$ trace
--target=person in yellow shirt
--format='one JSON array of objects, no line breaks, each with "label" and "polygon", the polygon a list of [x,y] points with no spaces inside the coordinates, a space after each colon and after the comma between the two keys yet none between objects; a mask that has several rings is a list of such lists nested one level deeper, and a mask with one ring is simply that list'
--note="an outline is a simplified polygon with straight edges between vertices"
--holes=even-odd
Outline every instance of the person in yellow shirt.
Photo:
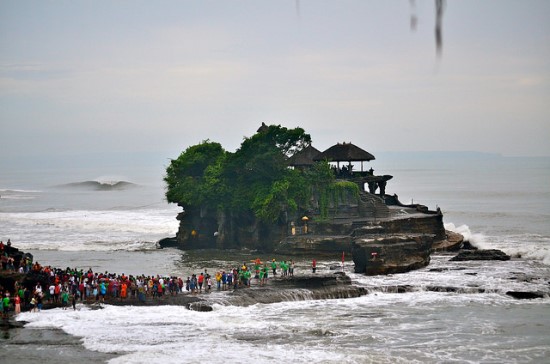
[{"label": "person in yellow shirt", "polygon": [[217,285],[217,289],[220,290],[221,288],[222,273],[219,271],[217,271],[215,277]]}]

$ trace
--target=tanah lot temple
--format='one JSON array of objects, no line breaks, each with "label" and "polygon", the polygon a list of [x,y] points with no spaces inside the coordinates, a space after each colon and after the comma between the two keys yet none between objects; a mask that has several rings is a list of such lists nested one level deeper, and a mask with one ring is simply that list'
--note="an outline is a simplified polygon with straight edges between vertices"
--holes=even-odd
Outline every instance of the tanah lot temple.
[{"label": "tanah lot temple", "polygon": [[[316,162],[325,161],[330,167],[335,178],[331,183],[317,187],[312,186],[312,192],[306,207],[283,211],[275,223],[261,222],[252,212],[236,213],[230,209],[220,209],[213,206],[181,206],[185,209],[176,217],[180,222],[176,237],[159,240],[159,246],[173,246],[183,249],[244,249],[272,254],[287,258],[294,256],[332,260],[345,256],[348,263],[353,258],[355,273],[382,274],[403,272],[427,266],[433,250],[448,250],[460,248],[463,236],[444,230],[443,215],[439,207],[434,211],[423,205],[401,203],[396,194],[390,195],[386,193],[387,184],[394,178],[390,175],[377,175],[368,164],[375,156],[354,144],[346,142],[336,144],[321,152],[310,144],[285,160],[288,168],[301,169],[304,173],[313,168],[324,168],[325,170],[313,171],[329,176],[328,165]],[[264,133],[269,127],[263,123],[256,133]]]}]

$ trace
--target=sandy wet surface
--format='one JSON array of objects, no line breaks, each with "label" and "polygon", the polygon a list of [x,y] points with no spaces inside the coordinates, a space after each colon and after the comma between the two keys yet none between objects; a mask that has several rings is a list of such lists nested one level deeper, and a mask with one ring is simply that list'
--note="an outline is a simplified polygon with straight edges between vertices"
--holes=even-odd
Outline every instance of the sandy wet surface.
[{"label": "sandy wet surface", "polygon": [[79,338],[69,335],[58,329],[26,328],[22,322],[14,322],[11,318],[8,324],[5,320],[0,326],[0,358],[2,363],[9,364],[13,363],[22,364],[33,363],[50,364],[63,362],[64,363],[80,363],[85,364],[100,363],[104,363],[117,356],[113,354],[106,354],[87,350],[82,344]]}]

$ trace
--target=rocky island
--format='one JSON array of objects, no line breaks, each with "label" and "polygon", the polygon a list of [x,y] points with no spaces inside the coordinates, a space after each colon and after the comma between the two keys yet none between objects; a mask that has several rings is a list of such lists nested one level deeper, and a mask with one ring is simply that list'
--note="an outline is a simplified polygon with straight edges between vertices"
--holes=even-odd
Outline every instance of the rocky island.
[{"label": "rocky island", "polygon": [[208,141],[188,148],[168,166],[165,181],[167,186],[166,199],[183,207],[183,212],[178,215],[179,230],[175,238],[159,241],[160,246],[175,246],[182,249],[245,249],[289,255],[302,255],[337,259],[341,255],[351,256],[355,264],[355,272],[369,275],[399,273],[424,267],[429,264],[431,253],[435,250],[458,250],[462,244],[463,236],[444,230],[442,210],[433,211],[420,204],[403,205],[397,195],[386,195],[386,185],[394,176],[375,174],[372,168],[367,170],[364,164],[375,159],[373,155],[351,143],[338,143],[322,152],[313,147],[310,135],[300,128],[291,129],[263,123],[255,135],[244,140],[239,149],[233,153],[225,151],[220,144]]}]

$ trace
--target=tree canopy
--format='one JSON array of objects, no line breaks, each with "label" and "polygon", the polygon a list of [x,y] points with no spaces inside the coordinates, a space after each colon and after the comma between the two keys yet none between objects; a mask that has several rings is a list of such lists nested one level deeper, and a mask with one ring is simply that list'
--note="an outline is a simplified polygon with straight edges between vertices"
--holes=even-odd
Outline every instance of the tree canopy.
[{"label": "tree canopy", "polygon": [[245,138],[239,149],[232,153],[225,151],[220,144],[208,140],[188,148],[167,166],[165,180],[167,186],[166,197],[169,202],[177,203],[187,209],[204,207],[234,211],[238,213],[253,213],[256,218],[266,222],[275,222],[286,213],[307,209],[315,186],[329,183],[333,178],[328,166],[315,168],[308,172],[290,169],[287,162],[288,158],[311,144],[311,137],[301,128],[288,129],[279,125],[271,125],[260,128],[252,137]]},{"label": "tree canopy", "polygon": [[206,140],[199,144],[189,147],[176,159],[171,161],[170,165],[166,168],[166,174],[164,178],[167,187],[166,196],[168,202],[181,204],[184,208],[213,203],[219,196],[221,192],[219,183],[216,183],[219,174],[227,154],[220,144]]}]

